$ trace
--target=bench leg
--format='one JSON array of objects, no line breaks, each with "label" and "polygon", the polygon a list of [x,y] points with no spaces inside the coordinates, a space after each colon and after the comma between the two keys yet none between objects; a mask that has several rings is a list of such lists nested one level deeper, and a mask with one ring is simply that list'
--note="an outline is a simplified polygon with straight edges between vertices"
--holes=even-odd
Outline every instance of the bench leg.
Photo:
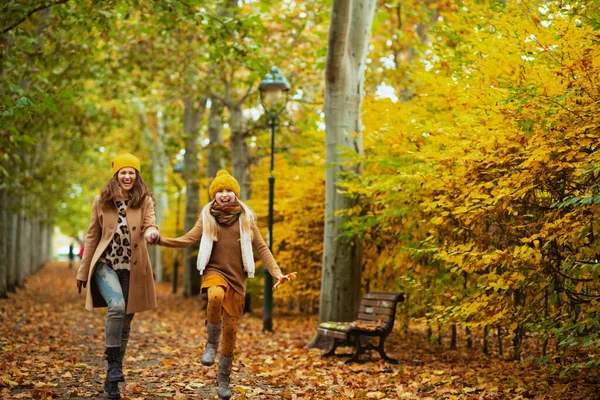
[{"label": "bench leg", "polygon": [[354,362],[359,362],[359,356],[364,353],[365,348],[361,345],[360,336],[361,335],[352,335],[355,345],[355,349],[354,353],[351,358],[345,361],[346,364]]},{"label": "bench leg", "polygon": [[376,349],[379,353],[382,359],[392,364],[398,364],[398,360],[390,358],[391,357],[387,356],[384,349],[385,337],[379,337],[379,343]]},{"label": "bench leg", "polygon": [[337,348],[339,344],[339,342],[337,338],[334,338],[333,341],[331,348],[325,353],[321,356],[323,357],[327,357],[330,356],[335,355],[335,351]]}]

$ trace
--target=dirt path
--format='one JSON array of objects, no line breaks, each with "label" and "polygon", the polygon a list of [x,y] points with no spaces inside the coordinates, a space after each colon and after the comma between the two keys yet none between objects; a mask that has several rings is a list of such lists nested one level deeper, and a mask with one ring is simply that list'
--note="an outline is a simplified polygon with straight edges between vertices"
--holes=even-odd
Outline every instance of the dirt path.
[{"label": "dirt path", "polygon": [[[304,348],[316,328],[316,317],[286,316],[276,313],[274,334],[261,334],[261,315],[245,315],[241,322],[233,375],[234,399],[516,399],[523,398],[546,399],[600,399],[594,378],[581,376],[579,380],[561,380],[530,364],[505,361],[465,349],[451,351],[428,344],[420,331],[411,331],[405,340],[394,332],[388,340],[390,355],[401,360],[399,365],[388,365],[372,354],[373,362],[345,365],[342,358],[322,359],[319,351]],[[74,270],[69,270],[65,263],[51,263],[27,281],[25,287],[0,302],[0,398],[5,399],[39,398],[50,399],[83,399],[100,397],[105,368],[102,356],[104,349],[104,310],[84,311],[84,296],[76,294]],[[199,298],[183,299],[180,294],[172,295],[168,284],[159,284],[159,309],[136,315],[133,321],[130,345],[124,365],[127,382],[121,387],[124,399],[216,399],[216,365],[207,369],[199,363],[205,339],[204,315]]]}]

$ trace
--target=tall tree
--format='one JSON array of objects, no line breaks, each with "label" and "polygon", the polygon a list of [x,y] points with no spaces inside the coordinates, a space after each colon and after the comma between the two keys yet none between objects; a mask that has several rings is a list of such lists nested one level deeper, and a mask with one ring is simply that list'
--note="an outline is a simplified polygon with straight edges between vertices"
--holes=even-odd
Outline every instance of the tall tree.
[{"label": "tall tree", "polygon": [[360,294],[361,250],[360,238],[345,238],[341,232],[344,219],[338,211],[353,207],[353,200],[340,192],[337,182],[344,174],[361,174],[361,165],[353,160],[353,156],[363,154],[362,130],[360,114],[363,92],[364,72],[369,41],[377,0],[333,0],[326,64],[325,114],[326,132],[326,162],[328,166],[326,175],[325,225],[319,321],[330,320],[347,321],[355,318]]},{"label": "tall tree", "polygon": [[211,99],[211,105],[208,120],[208,125],[207,127],[209,143],[207,147],[207,177],[210,179],[216,176],[216,174],[219,170],[224,168],[224,164],[226,149],[224,146],[223,135],[223,114],[224,108],[222,103],[215,99]]},{"label": "tall tree", "polygon": [[[185,208],[184,231],[189,231],[195,224],[200,215],[200,175],[198,155],[198,140],[201,123],[204,115],[207,101],[206,97],[198,98],[199,96],[192,90],[195,86],[193,82],[195,78],[195,72],[191,69],[188,73],[189,90],[191,91],[184,100],[184,138],[185,144],[184,167],[184,177],[186,185],[186,197]],[[184,290],[183,294],[187,297],[200,293],[200,277],[196,268],[196,250],[189,247],[184,250]]]}]

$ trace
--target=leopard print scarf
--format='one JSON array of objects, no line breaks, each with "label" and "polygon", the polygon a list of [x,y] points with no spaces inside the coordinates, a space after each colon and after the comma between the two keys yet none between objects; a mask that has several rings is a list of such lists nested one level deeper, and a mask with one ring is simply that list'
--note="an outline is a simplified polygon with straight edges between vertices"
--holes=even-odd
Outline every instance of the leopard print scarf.
[{"label": "leopard print scarf", "polygon": [[241,206],[238,202],[221,206],[216,202],[214,202],[211,208],[210,212],[215,218],[219,224],[231,225],[237,221],[241,213]]}]

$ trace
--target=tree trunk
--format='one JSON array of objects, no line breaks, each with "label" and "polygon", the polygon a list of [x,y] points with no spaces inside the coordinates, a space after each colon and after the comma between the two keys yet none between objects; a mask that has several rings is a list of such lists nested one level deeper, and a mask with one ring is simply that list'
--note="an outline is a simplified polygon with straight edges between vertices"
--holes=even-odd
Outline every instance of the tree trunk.
[{"label": "tree trunk", "polygon": [[455,350],[457,349],[457,328],[456,324],[452,324],[451,327],[451,340],[450,349]]},{"label": "tree trunk", "polygon": [[47,245],[46,254],[46,261],[49,261],[53,256],[53,245],[52,247],[53,239],[53,226],[47,223],[46,226],[46,241]]},{"label": "tree trunk", "polygon": [[[162,110],[159,109],[157,116],[157,136],[153,150],[153,160],[156,159],[152,166],[153,170],[153,176],[154,196],[156,200],[155,213],[156,222],[159,227],[163,226],[165,214],[168,210],[168,198],[166,190],[167,180],[167,169],[164,167],[169,164],[164,147],[164,141],[166,136]],[[152,246],[154,253],[154,264],[153,264],[156,280],[160,282],[164,281],[162,258],[162,250],[160,246]]]},{"label": "tree trunk", "polygon": [[362,129],[360,114],[362,100],[365,63],[373,18],[376,6],[376,0],[333,0],[326,67],[325,112],[326,132],[326,179],[325,225],[319,321],[349,321],[356,318],[360,295],[361,245],[359,238],[350,239],[342,238],[340,225],[345,221],[337,212],[354,206],[354,201],[339,192],[338,179],[346,172],[360,174],[362,167],[358,164],[349,164],[338,149],[363,154]]},{"label": "tree trunk", "polygon": [[33,243],[38,243],[37,230],[38,225],[38,221],[36,217],[30,217],[29,220],[29,233],[27,237],[27,244],[29,249],[28,254],[28,259],[30,268],[28,275],[32,275],[36,273],[39,267],[38,262],[37,253],[38,255],[38,248],[31,245]]},{"label": "tree trunk", "polygon": [[0,298],[6,298],[8,294],[8,287],[7,283],[8,271],[8,260],[7,256],[8,248],[8,239],[7,235],[8,231],[7,226],[8,215],[7,204],[8,202],[7,189],[0,189]]},{"label": "tree trunk", "polygon": [[[164,145],[164,122],[162,118],[162,110],[157,111],[157,135],[153,135],[146,118],[146,110],[140,102],[140,111],[138,115],[143,134],[151,154],[152,172],[152,192],[156,201],[155,206],[155,215],[156,223],[159,227],[163,226],[164,217],[165,213],[168,208],[168,200],[166,190],[166,185],[167,179],[166,175],[167,171],[164,166],[169,164],[165,154]],[[149,254],[151,261],[155,280],[161,283],[164,279],[163,274],[162,254],[162,250],[160,246],[149,246]]]},{"label": "tree trunk", "polygon": [[230,152],[232,164],[232,174],[237,180],[240,186],[240,198],[245,201],[250,199],[250,187],[249,170],[251,163],[249,149],[245,137],[244,123],[241,104],[235,104],[229,106],[231,131],[230,144]]},{"label": "tree trunk", "polygon": [[485,355],[488,355],[489,353],[489,344],[488,340],[489,332],[489,328],[487,325],[484,327],[483,340],[483,348],[482,350]]},{"label": "tree trunk", "polygon": [[467,348],[472,349],[473,347],[473,341],[470,328],[468,327],[467,326],[465,331],[467,338],[466,343],[467,341]]},{"label": "tree trunk", "polygon": [[499,327],[498,325],[497,330],[498,345],[499,351],[499,356],[503,356],[503,348],[502,333],[500,325]]},{"label": "tree trunk", "polygon": [[28,244],[29,222],[24,210],[25,206],[25,201],[21,200],[21,209],[19,213],[18,234],[17,256],[18,272],[18,277],[17,286],[22,287],[29,273],[29,259],[28,254],[29,248]]},{"label": "tree trunk", "polygon": [[[520,361],[521,355],[521,346],[524,333],[524,328],[522,323],[519,323],[515,329],[513,333],[513,361]],[[514,292],[514,301],[515,307],[517,311],[517,314],[522,305],[522,296],[521,291],[517,289]]]},{"label": "tree trunk", "polygon": [[209,179],[214,178],[219,170],[223,169],[225,164],[226,148],[224,147],[223,134],[223,116],[224,106],[219,100],[212,100],[208,121],[208,133],[209,143],[207,147],[207,176]]},{"label": "tree trunk", "polygon": [[8,261],[7,282],[7,288],[9,292],[14,292],[18,284],[18,272],[16,256],[17,252],[18,234],[18,216],[11,210],[9,210],[8,218],[7,231],[8,250],[7,257]]},{"label": "tree trunk", "polygon": [[[203,98],[196,101],[194,96],[189,96],[184,103],[184,134],[185,144],[184,167],[183,175],[185,182],[186,197],[185,206],[184,228],[185,232],[189,231],[195,224],[200,215],[200,172],[198,156],[198,139],[200,131],[201,120],[204,114],[207,99]],[[188,247],[184,249],[184,262],[183,293],[184,297],[189,297],[200,293],[200,276],[197,270],[196,263],[197,248]]]}]

